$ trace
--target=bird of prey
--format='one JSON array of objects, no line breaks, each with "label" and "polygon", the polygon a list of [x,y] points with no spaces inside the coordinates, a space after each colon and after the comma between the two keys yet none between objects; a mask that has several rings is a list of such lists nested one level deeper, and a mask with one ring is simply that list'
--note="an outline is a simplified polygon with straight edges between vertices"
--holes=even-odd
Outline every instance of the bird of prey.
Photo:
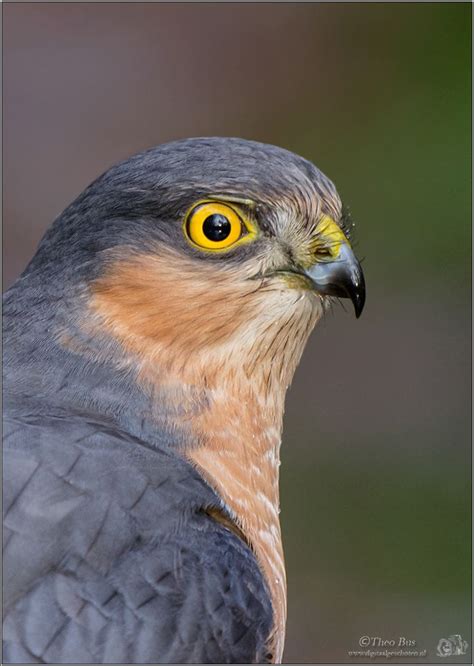
[{"label": "bird of prey", "polygon": [[52,224],[23,274],[6,293],[4,304],[4,663],[269,663],[282,661],[286,615],[286,584],[279,518],[279,452],[285,394],[312,328],[334,297],[351,299],[358,317],[365,299],[364,275],[349,243],[347,217],[333,183],[310,162],[279,147],[233,138],[195,138],[159,145],[115,166],[90,185]]}]

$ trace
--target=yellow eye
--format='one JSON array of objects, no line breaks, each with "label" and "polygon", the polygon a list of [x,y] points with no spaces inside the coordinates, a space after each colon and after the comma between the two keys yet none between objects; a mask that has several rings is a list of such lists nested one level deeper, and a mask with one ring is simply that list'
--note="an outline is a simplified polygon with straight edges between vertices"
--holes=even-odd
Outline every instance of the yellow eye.
[{"label": "yellow eye", "polygon": [[250,230],[234,209],[225,204],[217,202],[203,202],[194,207],[187,216],[185,223],[185,230],[188,237],[195,245],[208,250],[221,250],[229,247],[247,235]]}]

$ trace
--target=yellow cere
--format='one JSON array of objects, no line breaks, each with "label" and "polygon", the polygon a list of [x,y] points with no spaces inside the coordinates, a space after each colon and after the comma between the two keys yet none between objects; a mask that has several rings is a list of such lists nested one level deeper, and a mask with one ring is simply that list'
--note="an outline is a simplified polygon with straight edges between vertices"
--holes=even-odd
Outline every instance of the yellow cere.
[{"label": "yellow cere", "polygon": [[327,253],[332,260],[337,258],[340,252],[341,247],[343,244],[350,245],[348,240],[340,228],[333,219],[326,215],[324,215],[318,224],[316,229],[317,239],[317,248]]},{"label": "yellow cere", "polygon": [[204,250],[213,251],[218,251],[226,249],[238,243],[251,240],[256,236],[256,227],[236,211],[234,207],[226,203],[214,201],[201,201],[193,206],[185,217],[184,228],[185,234],[192,244]]}]

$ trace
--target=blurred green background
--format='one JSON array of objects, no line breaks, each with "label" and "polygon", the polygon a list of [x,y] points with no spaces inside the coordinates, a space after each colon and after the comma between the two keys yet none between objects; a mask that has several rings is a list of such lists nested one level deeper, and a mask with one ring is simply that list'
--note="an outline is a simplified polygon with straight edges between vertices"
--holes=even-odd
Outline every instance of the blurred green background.
[{"label": "blurred green background", "polygon": [[233,135],[281,145],[314,161],[334,181],[357,222],[356,247],[364,262],[368,292],[367,308],[359,322],[337,305],[314,332],[289,394],[286,413],[281,482],[282,521],[288,573],[290,603],[285,662],[364,662],[348,655],[362,636],[412,640],[428,655],[415,661],[469,662],[470,657],[436,658],[437,641],[459,632],[470,644],[470,479],[471,7],[469,3],[333,4],[257,4],[25,3],[4,5],[4,265],[6,286],[20,273],[48,224],[90,181],[116,161],[149,146],[184,136]]}]

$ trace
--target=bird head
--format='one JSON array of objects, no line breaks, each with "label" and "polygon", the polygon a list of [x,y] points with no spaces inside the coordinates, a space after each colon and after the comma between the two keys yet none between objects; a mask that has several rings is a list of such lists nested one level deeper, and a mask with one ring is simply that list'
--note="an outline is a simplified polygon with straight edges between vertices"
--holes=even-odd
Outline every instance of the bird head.
[{"label": "bird head", "polygon": [[[349,226],[340,199],[332,182],[309,161],[281,148],[255,142],[229,138],[198,138],[169,143],[146,151],[110,169],[94,183],[67,209],[48,232],[29,270],[52,261],[55,276],[85,286],[88,314],[82,318],[82,328],[111,337],[138,359],[148,359],[152,365],[174,370],[192,382],[200,375],[210,384],[227,374],[221,370],[237,365],[248,377],[265,376],[266,385],[288,384],[312,327],[333,297],[351,299],[358,317],[364,305],[365,291],[363,274],[348,237]],[[257,370],[269,366],[263,374]]]}]

